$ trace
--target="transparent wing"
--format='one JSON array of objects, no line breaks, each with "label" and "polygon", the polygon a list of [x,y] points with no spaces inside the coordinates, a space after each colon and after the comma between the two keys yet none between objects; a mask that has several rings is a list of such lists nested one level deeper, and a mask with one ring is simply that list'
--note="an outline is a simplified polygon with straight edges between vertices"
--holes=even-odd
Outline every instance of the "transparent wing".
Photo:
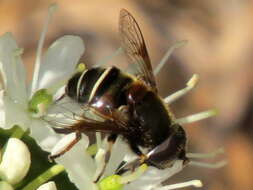
[{"label": "transparent wing", "polygon": [[129,60],[130,64],[135,64],[136,70],[136,76],[141,79],[149,86],[156,91],[157,91],[155,79],[150,59],[147,50],[143,36],[139,27],[136,21],[132,15],[127,11],[127,10],[123,9],[120,11],[119,26],[119,31],[120,35],[121,45],[125,52]]},{"label": "transparent wing", "polygon": [[95,112],[94,109],[87,105],[80,105],[72,101],[68,101],[66,102],[59,102],[53,106],[55,108],[50,110],[51,113],[44,117],[44,120],[50,124],[54,130],[58,133],[68,133],[76,131],[83,132],[101,132],[108,133],[123,134],[128,132],[127,127],[127,121],[121,118],[122,113],[117,113],[117,110],[112,110],[112,116],[104,116],[98,112]]}]

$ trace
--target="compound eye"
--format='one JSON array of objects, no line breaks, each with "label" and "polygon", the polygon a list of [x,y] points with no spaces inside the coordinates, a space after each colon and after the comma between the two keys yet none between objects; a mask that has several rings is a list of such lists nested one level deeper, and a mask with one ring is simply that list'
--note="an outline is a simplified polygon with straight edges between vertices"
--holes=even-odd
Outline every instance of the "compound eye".
[{"label": "compound eye", "polygon": [[170,167],[171,167],[175,160],[182,159],[182,154],[185,154],[185,149],[184,151],[185,146],[185,142],[186,140],[183,136],[179,135],[176,132],[169,137],[162,143],[149,152],[147,156],[148,156],[148,158],[147,163],[156,167],[160,169],[164,169]]},{"label": "compound eye", "polygon": [[172,145],[172,137],[169,137],[161,144],[156,147],[147,154],[148,158],[147,162],[151,165],[152,165],[160,169],[163,169],[169,167],[169,165],[172,165],[172,162],[175,158],[175,145]]}]

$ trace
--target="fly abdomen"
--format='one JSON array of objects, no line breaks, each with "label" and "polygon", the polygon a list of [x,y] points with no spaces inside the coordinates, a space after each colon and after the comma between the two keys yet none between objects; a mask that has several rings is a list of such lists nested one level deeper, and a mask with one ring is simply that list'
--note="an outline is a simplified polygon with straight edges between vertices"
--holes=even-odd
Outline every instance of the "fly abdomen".
[{"label": "fly abdomen", "polygon": [[89,99],[91,93],[94,87],[94,86],[106,69],[97,67],[99,68],[94,68],[80,72],[77,73],[69,80],[67,86],[66,84],[66,89],[65,91],[67,95],[71,98],[75,100],[79,103],[87,103]]},{"label": "fly abdomen", "polygon": [[99,68],[93,68],[85,71],[81,73],[76,73],[69,81],[66,88],[66,94],[70,97],[78,102],[78,103],[87,104],[91,106],[102,113],[107,112],[113,109],[117,108],[122,105],[126,105],[125,91],[132,82],[132,78],[122,73],[118,68],[114,67],[110,67],[106,69],[98,67]]},{"label": "fly abdomen", "polygon": [[107,112],[111,110],[119,108],[122,105],[126,105],[127,102],[125,92],[126,90],[132,82],[132,78],[122,73],[118,68],[114,67],[111,67],[106,69],[94,86],[89,98],[89,104],[93,107],[97,109],[101,112]]}]

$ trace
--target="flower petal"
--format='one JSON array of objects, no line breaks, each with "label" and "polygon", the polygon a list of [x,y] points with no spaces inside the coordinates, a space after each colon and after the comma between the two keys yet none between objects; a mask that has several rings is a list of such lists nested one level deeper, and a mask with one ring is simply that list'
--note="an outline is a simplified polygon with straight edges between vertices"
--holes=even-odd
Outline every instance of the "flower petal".
[{"label": "flower petal", "polygon": [[20,127],[24,130],[26,130],[30,125],[30,119],[24,107],[19,104],[13,102],[9,97],[5,96],[3,98],[4,105],[4,109],[5,113],[4,112],[5,118],[5,124],[3,127],[7,129],[11,128],[15,125],[21,126]]},{"label": "flower petal", "polygon": [[[94,190],[96,189],[96,185],[92,182],[92,178],[94,174],[95,170],[95,164],[93,159],[86,153],[85,148],[87,148],[87,144],[88,138],[87,136],[82,135],[82,139],[70,150],[64,154],[64,155],[56,159],[56,162],[64,166],[67,172],[70,179],[78,188],[79,189],[85,189]],[[86,143],[85,141],[86,138]]]},{"label": "flower petal", "polygon": [[177,173],[183,169],[183,161],[179,160],[175,162],[171,168],[169,168],[161,170],[158,169],[150,166],[146,173],[143,174],[140,178],[125,186],[124,190],[148,190],[155,189],[153,188],[160,184],[164,181]]},{"label": "flower petal", "polygon": [[55,183],[56,182],[51,181],[49,182],[44,184],[40,186],[37,190],[57,190]]},{"label": "flower petal", "polygon": [[62,80],[66,79],[70,78],[69,77],[73,72],[77,63],[84,52],[84,46],[83,42],[81,38],[77,36],[66,35],[58,39],[51,45],[42,59],[42,63],[39,72],[38,84],[37,89],[46,88],[50,86],[55,83],[62,82]]},{"label": "flower petal", "polygon": [[55,133],[50,125],[49,125],[45,122],[39,119],[33,119],[31,123],[30,128],[31,133],[30,134],[35,140],[40,147],[44,150],[50,152],[57,142],[62,138],[60,134]]},{"label": "flower petal", "polygon": [[2,90],[0,90],[0,127],[3,127],[5,124],[5,118],[4,103],[3,99],[4,93],[4,91]]},{"label": "flower petal", "polygon": [[4,181],[0,181],[0,190],[14,190],[11,185]]},{"label": "flower petal", "polygon": [[16,138],[10,138],[8,141],[5,151],[3,155],[2,161],[0,165],[0,172],[1,178],[11,184],[15,184],[21,181],[26,175],[30,167],[31,161],[31,156],[29,151],[26,145],[20,140]]},{"label": "flower petal", "polygon": [[11,33],[6,33],[0,37],[0,68],[3,76],[5,91],[6,89],[6,95],[10,97],[13,101],[22,105],[25,106],[27,101],[26,80],[26,75],[24,66],[21,59],[22,49],[19,49]]}]

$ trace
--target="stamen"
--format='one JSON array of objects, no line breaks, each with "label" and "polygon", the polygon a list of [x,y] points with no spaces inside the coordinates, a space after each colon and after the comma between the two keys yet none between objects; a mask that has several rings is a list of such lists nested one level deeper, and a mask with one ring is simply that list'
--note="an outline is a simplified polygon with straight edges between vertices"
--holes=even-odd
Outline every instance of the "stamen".
[{"label": "stamen", "polygon": [[96,132],[96,141],[98,149],[101,148],[102,144],[102,140],[101,133],[100,132]]},{"label": "stamen", "polygon": [[227,161],[225,160],[221,160],[223,161],[220,161],[216,163],[208,163],[195,161],[191,161],[190,160],[189,165],[201,167],[206,168],[213,169],[217,169],[222,167],[226,165],[227,163]]},{"label": "stamen", "polygon": [[191,181],[180,183],[175,184],[171,185],[164,186],[158,189],[161,190],[169,190],[182,188],[192,186],[199,188],[203,186],[202,182],[199,180],[191,180]]},{"label": "stamen", "polygon": [[199,75],[195,74],[194,74],[188,82],[187,81],[186,87],[170,95],[165,98],[164,99],[165,103],[169,104],[175,101],[180,98],[186,94],[195,87],[199,79]]},{"label": "stamen", "polygon": [[187,41],[185,40],[181,41],[178,41],[173,44],[167,51],[165,55],[164,55],[162,59],[158,65],[154,70],[154,75],[156,76],[160,71],[167,61],[171,55],[174,51],[176,49],[180,47],[181,47],[187,43]]},{"label": "stamen", "polygon": [[97,153],[95,157],[96,166],[97,166],[95,173],[93,177],[93,181],[97,182],[96,181],[102,176],[99,176],[103,173],[102,171],[104,170],[105,164],[105,159],[106,151],[104,149],[100,148]]},{"label": "stamen", "polygon": [[95,63],[95,67],[100,67],[106,64],[109,64],[107,63],[115,57],[121,54],[122,52],[123,54],[123,50],[121,47],[119,48],[112,54],[104,58],[102,59],[104,60],[99,61],[96,65]]},{"label": "stamen", "polygon": [[31,88],[31,97],[32,95],[36,89],[39,75],[39,71],[41,62],[41,56],[44,43],[46,34],[48,29],[48,26],[52,18],[53,13],[55,12],[57,8],[57,4],[55,3],[54,3],[50,5],[48,9],[48,14],[45,21],[41,35],[39,41],[37,49],[35,64],[34,69],[33,78]]},{"label": "stamen", "polygon": [[145,164],[142,164],[142,165],[135,170],[135,171],[128,175],[124,176],[123,175],[120,179],[120,183],[122,184],[126,184],[131,182],[139,178],[148,168],[149,167]]},{"label": "stamen", "polygon": [[217,110],[213,109],[211,110],[209,110],[195,114],[181,118],[175,120],[176,123],[181,124],[191,123],[201,120],[217,115]]},{"label": "stamen", "polygon": [[53,101],[53,96],[49,93],[48,93],[47,89],[41,89],[37,91],[33,94],[33,95],[28,103],[28,110],[32,117],[37,118],[38,118],[44,115],[49,107],[52,103]]},{"label": "stamen", "polygon": [[186,156],[188,158],[198,159],[213,158],[220,154],[223,154],[224,153],[224,149],[222,148],[220,148],[212,152],[208,153],[187,153]]},{"label": "stamen", "polygon": [[79,63],[76,68],[76,72],[85,72],[83,71],[87,70],[86,65],[83,63]]}]

